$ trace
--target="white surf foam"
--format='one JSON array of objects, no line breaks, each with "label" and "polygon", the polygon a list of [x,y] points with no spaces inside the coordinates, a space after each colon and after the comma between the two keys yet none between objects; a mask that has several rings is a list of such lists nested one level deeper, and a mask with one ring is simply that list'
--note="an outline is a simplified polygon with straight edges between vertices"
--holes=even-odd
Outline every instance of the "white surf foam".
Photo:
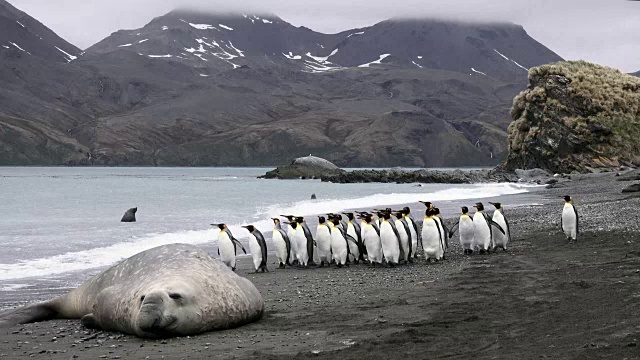
[{"label": "white surf foam", "polygon": [[[428,193],[406,193],[378,194],[350,199],[341,198],[322,200],[309,200],[286,204],[273,204],[258,208],[255,215],[228,225],[234,236],[242,242],[247,250],[248,232],[240,226],[251,224],[261,231],[270,243],[272,224],[271,218],[292,214],[304,216],[344,211],[349,209],[368,208],[414,203],[420,200],[431,202],[468,199],[479,199],[511,194],[525,193],[532,186],[508,183],[500,184],[462,185]],[[182,231],[171,233],[151,234],[141,237],[132,237],[123,242],[108,246],[63,254],[45,258],[27,260],[12,264],[0,264],[0,281],[12,280],[36,277],[48,277],[65,273],[107,267],[140,252],[159,246],[176,243],[184,243],[196,245],[206,244],[215,249],[217,231],[214,227],[205,230],[189,231]],[[214,221],[224,221],[224,219],[214,219]]]}]

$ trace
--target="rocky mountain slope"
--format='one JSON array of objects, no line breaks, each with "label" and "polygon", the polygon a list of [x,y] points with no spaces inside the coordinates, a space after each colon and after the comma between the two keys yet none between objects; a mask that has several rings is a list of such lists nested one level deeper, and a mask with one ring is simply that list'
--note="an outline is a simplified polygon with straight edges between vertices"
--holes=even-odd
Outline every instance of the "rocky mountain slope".
[{"label": "rocky mountain slope", "polygon": [[623,165],[640,164],[640,79],[610,68],[580,61],[550,64],[531,69],[529,73],[530,86],[515,98],[511,114],[514,121],[509,128],[510,153],[505,164],[506,169],[526,168],[541,168],[563,173],[592,171],[596,169],[616,167]]},{"label": "rocky mountain slope", "polygon": [[261,165],[287,163],[294,157],[315,154],[342,166],[473,166],[497,164],[506,157],[508,116],[512,99],[525,84],[526,68],[561,59],[527,35],[521,27],[509,24],[472,25],[431,20],[413,21],[388,21],[366,28],[329,35],[294,26],[273,15],[247,14],[205,14],[188,11],[175,11],[154,19],[141,29],[118,31],[86,50],[82,57],[77,49],[59,46],[77,59],[33,57],[16,49],[7,49],[0,70],[0,83],[11,85],[0,90],[0,164],[199,165]]}]

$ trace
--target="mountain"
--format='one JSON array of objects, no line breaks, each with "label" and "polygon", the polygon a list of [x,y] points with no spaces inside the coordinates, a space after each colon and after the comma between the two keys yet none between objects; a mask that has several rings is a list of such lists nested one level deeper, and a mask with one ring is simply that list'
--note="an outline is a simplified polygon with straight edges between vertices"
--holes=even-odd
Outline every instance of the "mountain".
[{"label": "mountain", "polygon": [[23,92],[0,97],[0,106],[12,103],[11,121],[0,122],[0,163],[50,164],[161,165],[267,165],[290,162],[292,158],[312,153],[344,166],[465,166],[496,165],[506,157],[509,110],[514,96],[526,85],[528,67],[561,59],[527,35],[521,27],[510,24],[469,24],[432,20],[389,20],[370,27],[329,35],[294,26],[271,14],[204,14],[180,9],[154,19],[141,29],[118,31],[87,49],[85,54],[68,63],[40,60],[38,64],[24,54],[5,66],[0,81],[14,82],[11,67],[33,66],[14,87]]},{"label": "mountain", "polygon": [[20,52],[52,61],[63,62],[68,62],[78,57],[81,52],[78,48],[65,41],[45,26],[25,13],[17,9],[4,0],[0,0],[0,53],[3,57],[12,56],[8,53],[13,53]]},{"label": "mountain", "polygon": [[637,77],[640,77],[640,71],[633,73],[630,74]]}]

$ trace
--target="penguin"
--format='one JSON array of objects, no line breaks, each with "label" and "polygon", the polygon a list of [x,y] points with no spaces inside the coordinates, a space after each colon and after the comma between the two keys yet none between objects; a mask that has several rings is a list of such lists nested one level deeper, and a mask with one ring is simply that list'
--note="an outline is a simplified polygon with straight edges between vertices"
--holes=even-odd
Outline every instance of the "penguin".
[{"label": "penguin", "polygon": [[561,227],[568,241],[577,241],[577,236],[579,232],[579,217],[577,209],[573,203],[573,198],[568,195],[560,197],[564,198],[565,204],[562,212],[561,221]]},{"label": "penguin", "polygon": [[340,223],[340,219],[335,215],[331,220],[331,247],[333,254],[333,259],[338,267],[340,268],[345,265],[347,265],[347,260],[349,253],[349,246],[347,243],[348,241],[346,237],[343,229]]},{"label": "penguin", "polygon": [[410,233],[412,242],[412,253],[414,259],[418,257],[417,248],[418,250],[418,245],[422,246],[421,241],[421,232],[418,228],[418,224],[411,215],[411,211],[409,207],[404,207],[402,211],[405,219],[409,226]]},{"label": "penguin", "polygon": [[260,271],[263,273],[265,272],[269,272],[267,268],[267,246],[263,234],[252,225],[241,226],[246,229],[250,232],[249,239],[249,245],[253,260],[256,274]]},{"label": "penguin", "polygon": [[442,259],[445,260],[446,258],[446,252],[448,249],[448,237],[446,236],[448,233],[448,229],[440,216],[440,212],[439,208],[435,207],[432,207],[434,220],[435,220],[440,228],[440,229],[442,236],[441,235],[443,254]]},{"label": "penguin", "polygon": [[398,264],[402,254],[401,255],[400,237],[398,231],[390,217],[390,213],[384,212],[382,215],[380,226],[380,235],[384,257],[388,265],[393,267]]},{"label": "penguin", "polygon": [[315,251],[315,242],[312,235],[311,231],[304,217],[296,217],[296,221],[302,229],[305,237],[307,241],[305,243],[308,256],[309,260],[308,261],[308,265],[315,266],[314,255],[318,251]]},{"label": "penguin", "polygon": [[225,265],[229,267],[235,272],[236,266],[236,246],[240,246],[244,253],[246,254],[246,250],[238,240],[234,238],[231,232],[228,228],[226,224],[222,223],[220,224],[210,224],[213,226],[217,226],[220,230],[218,236],[218,252],[220,259]]},{"label": "penguin", "polygon": [[492,242],[494,252],[497,248],[501,248],[505,251],[507,251],[507,245],[511,240],[511,236],[509,224],[507,219],[504,215],[503,211],[502,204],[497,202],[496,203],[490,202],[488,203],[492,205],[496,208],[495,209],[492,219],[494,222],[501,226],[503,230],[505,230],[506,234],[502,234],[502,233],[498,231],[494,231],[492,235]]},{"label": "penguin", "polygon": [[383,261],[383,254],[379,228],[378,228],[373,215],[366,213],[362,213],[360,216],[363,222],[361,228],[363,241],[367,251],[369,261],[375,268],[376,264],[381,265]]},{"label": "penguin", "polygon": [[331,248],[331,231],[329,226],[326,222],[325,216],[319,216],[319,220],[316,233],[316,238],[318,250],[320,267],[321,266],[322,268],[325,264],[330,265],[332,259]]},{"label": "penguin", "polygon": [[475,246],[478,247],[481,254],[488,253],[491,248],[492,234],[493,230],[491,226],[495,227],[505,235],[505,232],[500,225],[496,224],[484,211],[484,205],[479,202],[474,205],[477,210],[473,217],[474,229],[474,238]]},{"label": "penguin", "polygon": [[355,264],[358,264],[360,260],[363,260],[362,245],[361,232],[360,225],[355,222],[354,213],[344,213],[347,217],[345,233],[356,239],[356,244],[349,242],[351,259],[353,260]]},{"label": "penguin", "polygon": [[295,221],[285,223],[288,224],[292,227],[292,231],[290,237],[292,244],[295,243],[298,250],[296,254],[297,259],[300,266],[304,267],[308,266],[309,257],[307,251],[306,242],[307,244],[307,239],[302,228],[297,221],[293,220]]},{"label": "penguin", "polygon": [[460,244],[465,254],[472,254],[474,246],[474,226],[473,219],[468,214],[468,207],[464,206],[461,208],[462,212],[458,221],[452,227],[448,234],[448,238],[452,238],[455,233],[457,227],[458,231],[459,229]]},{"label": "penguin", "polygon": [[425,217],[423,222],[422,233],[423,249],[425,258],[429,263],[432,259],[436,261],[441,260],[444,254],[443,242],[442,238],[443,236],[441,228],[435,217],[435,212],[433,208],[427,208],[425,211]]},{"label": "penguin", "polygon": [[294,231],[291,223],[295,221],[295,217],[292,215],[279,215],[285,218],[289,221],[284,223],[288,225],[286,232],[288,236],[291,241],[290,243],[291,251],[290,249],[291,255],[291,265],[298,265],[298,245],[293,236]]},{"label": "penguin", "polygon": [[279,268],[281,269],[285,268],[285,264],[290,266],[291,246],[291,242],[289,237],[286,232],[282,228],[279,219],[273,217],[274,226],[273,231],[272,240],[274,244],[276,252],[276,257],[279,263]]},{"label": "penguin", "polygon": [[411,233],[407,222],[402,211],[396,211],[395,214],[396,218],[395,222],[395,226],[398,232],[400,239],[400,244],[403,251],[403,256],[401,260],[405,262],[413,262],[412,253],[412,242]]}]

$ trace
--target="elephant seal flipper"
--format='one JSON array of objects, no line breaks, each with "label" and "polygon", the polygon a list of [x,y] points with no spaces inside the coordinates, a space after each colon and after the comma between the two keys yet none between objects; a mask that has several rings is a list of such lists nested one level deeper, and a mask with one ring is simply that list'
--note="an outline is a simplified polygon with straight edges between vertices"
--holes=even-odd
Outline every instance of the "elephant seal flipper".
[{"label": "elephant seal flipper", "polygon": [[206,252],[196,246],[184,244],[172,244],[154,248],[137,254],[102,272],[67,294],[47,302],[23,307],[0,314],[0,327],[54,319],[81,319],[85,326],[104,330],[115,331],[151,338],[195,335],[206,331],[221,330],[240,326],[259,320],[264,312],[264,301],[261,294],[251,281],[236,274],[225,266],[221,261],[214,259]]},{"label": "elephant seal flipper", "polygon": [[55,300],[51,300],[46,302],[35,304],[20,308],[6,311],[0,313],[0,328],[5,327],[9,327],[15,325],[51,320],[59,318],[59,311],[58,313]]}]

